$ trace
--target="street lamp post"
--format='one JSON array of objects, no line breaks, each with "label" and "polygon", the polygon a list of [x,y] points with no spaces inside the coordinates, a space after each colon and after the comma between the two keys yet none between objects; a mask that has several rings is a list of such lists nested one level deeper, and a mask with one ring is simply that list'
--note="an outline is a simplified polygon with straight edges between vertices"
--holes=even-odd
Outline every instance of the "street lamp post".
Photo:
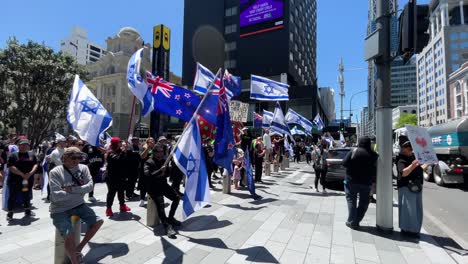
[{"label": "street lamp post", "polygon": [[365,90],[363,90],[356,93],[351,96],[349,109],[350,113],[350,123],[352,123],[352,120],[351,119],[353,114],[352,113],[352,109],[351,107],[353,98],[355,95],[363,93],[368,91],[367,89]]}]

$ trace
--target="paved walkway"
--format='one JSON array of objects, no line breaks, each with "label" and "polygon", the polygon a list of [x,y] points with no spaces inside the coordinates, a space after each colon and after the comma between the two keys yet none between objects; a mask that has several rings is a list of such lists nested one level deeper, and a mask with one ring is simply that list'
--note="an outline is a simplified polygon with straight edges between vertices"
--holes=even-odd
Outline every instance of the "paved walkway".
[{"label": "paved walkway", "polygon": [[[404,263],[439,263],[443,264],[460,263],[468,263],[460,256],[450,255],[443,249],[427,234],[423,234],[420,241],[407,240],[399,235],[397,220],[397,208],[394,208],[395,232],[388,236],[377,234],[375,227],[375,205],[371,205],[359,231],[348,229],[344,223],[348,213],[343,192],[330,190],[327,194],[317,193],[308,187],[313,181],[314,177],[312,167],[302,164],[292,164],[289,169],[265,178],[265,183],[257,185],[257,192],[264,199],[253,202],[247,190],[235,191],[229,195],[223,194],[219,191],[212,192],[212,202],[210,206],[199,211],[186,221],[179,231],[178,239],[170,239],[162,235],[161,227],[154,230],[145,226],[146,220],[146,209],[138,207],[136,202],[128,202],[133,213],[117,214],[111,219],[106,220],[101,230],[84,250],[86,263],[289,263],[389,263],[393,264]],[[53,263],[55,230],[48,215],[48,206],[39,199],[40,194],[36,192],[34,203],[37,215],[33,221],[23,218],[23,214],[15,214],[16,220],[7,225],[5,212],[0,212],[0,263]],[[99,215],[104,216],[106,185],[98,184],[96,190],[98,201],[93,207]],[[114,210],[119,209],[116,203]]]}]

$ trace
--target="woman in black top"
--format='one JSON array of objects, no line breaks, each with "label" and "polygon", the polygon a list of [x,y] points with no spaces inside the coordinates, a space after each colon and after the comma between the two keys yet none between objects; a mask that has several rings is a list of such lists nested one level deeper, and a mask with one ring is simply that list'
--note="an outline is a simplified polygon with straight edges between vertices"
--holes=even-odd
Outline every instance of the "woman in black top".
[{"label": "woman in black top", "polygon": [[399,226],[403,235],[418,237],[421,229],[423,217],[422,195],[423,171],[428,165],[420,165],[414,156],[412,147],[410,142],[408,141],[402,144],[400,154],[397,158],[398,178],[397,182],[399,201],[398,205],[399,209]]},{"label": "woman in black top", "polygon": [[121,149],[122,145],[120,138],[111,138],[110,151],[107,155],[106,159],[107,163],[107,176],[106,181],[108,188],[107,198],[106,202],[107,206],[106,212],[106,216],[110,217],[113,216],[112,206],[116,192],[118,197],[120,205],[120,212],[127,212],[131,210],[125,203],[124,195],[126,174],[126,153]]}]

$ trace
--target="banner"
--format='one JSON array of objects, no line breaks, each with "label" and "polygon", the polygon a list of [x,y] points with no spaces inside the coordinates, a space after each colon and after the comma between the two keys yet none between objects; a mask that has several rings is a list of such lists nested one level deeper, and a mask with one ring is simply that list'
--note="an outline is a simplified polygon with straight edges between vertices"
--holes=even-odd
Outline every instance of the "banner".
[{"label": "banner", "polygon": [[407,132],[408,137],[411,143],[416,160],[421,164],[438,164],[438,159],[434,151],[431,138],[426,128],[408,125],[405,125]]},{"label": "banner", "polygon": [[247,122],[248,113],[249,105],[248,103],[243,103],[239,101],[233,100],[234,101],[230,101],[230,110],[231,120],[234,121],[243,122]]}]

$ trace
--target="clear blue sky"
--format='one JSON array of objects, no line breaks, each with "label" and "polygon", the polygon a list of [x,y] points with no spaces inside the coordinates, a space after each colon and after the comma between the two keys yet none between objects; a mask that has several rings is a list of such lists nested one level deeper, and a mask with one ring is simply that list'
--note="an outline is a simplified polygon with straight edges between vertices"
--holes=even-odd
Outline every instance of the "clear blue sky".
[{"label": "clear blue sky", "polygon": [[[181,76],[182,66],[183,8],[183,0],[157,1],[144,0],[135,2],[118,0],[100,0],[96,1],[84,0],[75,2],[52,0],[39,1],[35,0],[23,0],[20,4],[14,1],[3,1],[2,6],[2,14],[0,18],[0,48],[4,48],[9,37],[16,36],[22,43],[29,39],[39,42],[58,50],[60,40],[68,36],[73,26],[79,26],[86,29],[90,40],[105,47],[105,39],[116,34],[121,27],[130,26],[138,30],[145,41],[150,42],[152,38],[152,26],[159,24],[165,24],[172,30],[171,49],[171,70]],[[366,34],[368,5],[367,0],[317,0],[318,9],[317,52],[317,73],[319,85],[332,87],[336,90],[335,100],[337,119],[340,112],[339,86],[337,82],[339,59],[343,57],[345,68],[345,92],[344,109],[348,111],[352,94],[367,89],[367,64],[364,60],[364,39]],[[353,121],[358,113],[367,103],[367,93],[354,96],[352,108],[355,114]],[[399,1],[400,10],[408,0]],[[427,4],[428,0],[422,0],[418,2]],[[345,116],[350,114],[346,111]]]}]

